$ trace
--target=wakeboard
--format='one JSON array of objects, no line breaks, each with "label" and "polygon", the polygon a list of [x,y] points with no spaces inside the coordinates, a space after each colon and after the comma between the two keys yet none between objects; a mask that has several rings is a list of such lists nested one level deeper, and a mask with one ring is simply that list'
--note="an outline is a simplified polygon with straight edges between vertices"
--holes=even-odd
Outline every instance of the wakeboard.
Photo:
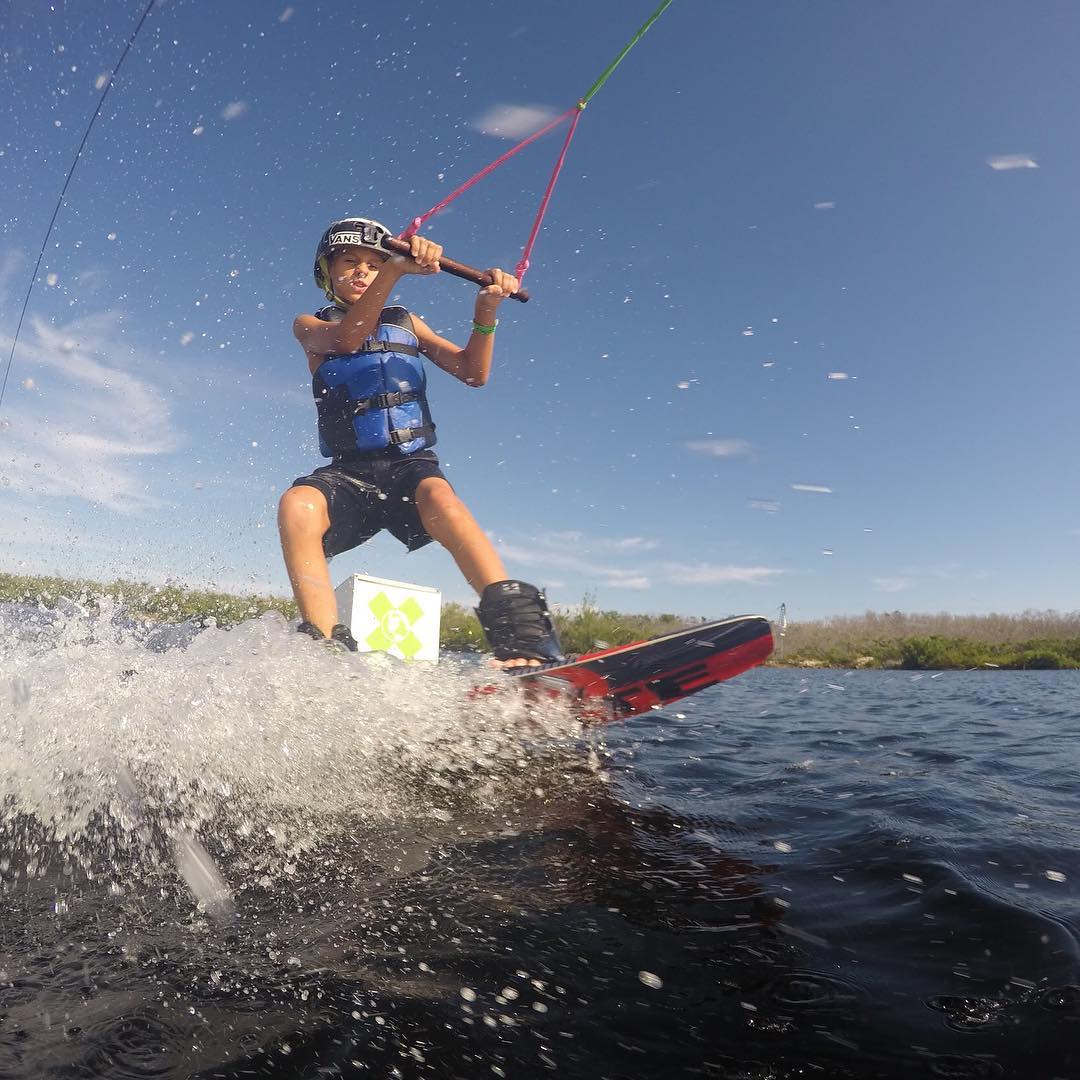
[{"label": "wakeboard", "polygon": [[765,661],[773,651],[773,637],[768,619],[754,614],[701,624],[661,636],[580,656],[572,662],[530,673],[527,668],[512,678],[532,695],[571,698],[581,719],[605,721],[621,719],[662,707],[735,676]]}]

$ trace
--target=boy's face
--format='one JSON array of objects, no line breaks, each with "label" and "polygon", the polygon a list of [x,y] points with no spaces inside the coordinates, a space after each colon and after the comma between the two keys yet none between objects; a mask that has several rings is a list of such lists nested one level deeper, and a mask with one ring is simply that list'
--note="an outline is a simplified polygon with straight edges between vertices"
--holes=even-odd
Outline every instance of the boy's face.
[{"label": "boy's face", "polygon": [[351,304],[356,302],[375,278],[388,257],[385,253],[371,248],[354,246],[333,249],[329,265],[329,273],[335,294],[343,303]]}]

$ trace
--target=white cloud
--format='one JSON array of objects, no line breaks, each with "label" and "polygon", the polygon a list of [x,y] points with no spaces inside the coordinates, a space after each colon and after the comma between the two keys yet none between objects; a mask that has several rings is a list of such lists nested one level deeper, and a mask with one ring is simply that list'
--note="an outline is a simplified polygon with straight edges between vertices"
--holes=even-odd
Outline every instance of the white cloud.
[{"label": "white cloud", "polygon": [[780,513],[781,505],[778,500],[752,498],[748,500],[749,509],[770,513]]},{"label": "white cloud", "polygon": [[0,483],[0,547],[3,551],[4,570],[10,573],[52,575],[108,580],[121,565],[129,576],[147,579],[146,565],[139,565],[140,556],[145,554],[141,537],[137,533],[127,537],[117,535],[95,520],[93,511],[83,521],[74,516],[60,503],[53,501],[32,501],[10,486]]},{"label": "white cloud", "polygon": [[685,448],[695,453],[718,458],[753,457],[753,446],[745,440],[737,438],[727,438],[725,439],[707,439],[689,440],[683,443]]},{"label": "white cloud", "polygon": [[617,539],[602,539],[598,542],[602,550],[623,551],[642,551],[653,550],[660,546],[658,541],[636,536]]},{"label": "white cloud", "polygon": [[98,266],[85,268],[76,274],[75,280],[80,289],[80,293],[85,299],[85,294],[90,291],[95,291],[101,288],[107,281],[107,275],[105,269]]},{"label": "white cloud", "polygon": [[648,590],[652,584],[650,578],[643,576],[633,574],[613,580],[608,583],[615,587],[641,591]]},{"label": "white cloud", "polygon": [[902,591],[910,587],[911,582],[902,578],[879,577],[871,580],[875,588],[881,591],[892,593]]},{"label": "white cloud", "polygon": [[825,494],[832,493],[832,488],[827,486],[801,483],[792,483],[790,486],[792,490],[804,492]]},{"label": "white cloud", "polygon": [[647,576],[638,568],[622,568],[596,561],[542,543],[539,548],[531,548],[508,544],[499,544],[500,553],[511,563],[530,565],[570,572],[618,588],[647,589],[651,584]]},{"label": "white cloud", "polygon": [[239,100],[232,102],[225,106],[222,111],[221,115],[224,120],[229,121],[236,119],[244,115],[249,109],[248,103]]},{"label": "white cloud", "polygon": [[996,171],[1004,171],[1018,169],[1039,169],[1038,163],[1029,156],[1020,154],[990,156],[986,160],[987,164]]},{"label": "white cloud", "polygon": [[493,106],[480,116],[471,122],[470,126],[484,134],[507,139],[524,137],[538,130],[557,116],[558,111],[548,106],[536,105],[513,105],[508,103]]},{"label": "white cloud", "polygon": [[[24,269],[26,265],[26,260],[23,253],[14,248],[8,248],[0,259],[0,296],[6,297],[10,290],[10,286],[14,285],[17,281],[18,276]],[[10,342],[5,350],[5,355],[10,349]],[[23,281],[23,290],[25,290],[27,283]]]},{"label": "white cloud", "polygon": [[181,442],[165,402],[165,395],[147,375],[158,367],[156,358],[137,354],[121,335],[121,316],[116,312],[101,312],[61,325],[35,320],[24,329],[14,367],[24,382],[32,379],[33,391],[14,391],[11,384],[3,406],[4,427],[0,434],[3,462],[0,466],[0,482],[10,494],[74,498],[121,513],[136,513],[161,506],[164,501],[148,493],[140,466],[145,460],[175,449]]},{"label": "white cloud", "polygon": [[836,207],[836,201],[822,201],[814,204],[814,209],[819,210],[830,210]]},{"label": "white cloud", "polygon": [[652,550],[659,546],[659,541],[638,536],[622,537],[594,536],[588,537],[582,532],[574,530],[544,531],[535,535],[535,539],[541,544],[555,546],[569,546],[581,551],[608,551],[619,552]]},{"label": "white cloud", "polygon": [[619,555],[636,556],[658,547],[657,542],[640,537],[613,538],[588,536],[578,531],[543,532],[532,538],[533,545],[500,544],[500,551],[509,563],[543,567],[545,572],[554,571],[568,572],[611,588],[647,590],[655,584],[699,586],[764,583],[786,571],[758,565],[745,566],[644,560],[632,560],[629,565],[615,565]]},{"label": "white cloud", "polygon": [[784,573],[782,569],[759,566],[712,565],[704,563],[690,564],[666,563],[661,568],[662,579],[670,584],[685,585],[758,584],[767,582]]}]

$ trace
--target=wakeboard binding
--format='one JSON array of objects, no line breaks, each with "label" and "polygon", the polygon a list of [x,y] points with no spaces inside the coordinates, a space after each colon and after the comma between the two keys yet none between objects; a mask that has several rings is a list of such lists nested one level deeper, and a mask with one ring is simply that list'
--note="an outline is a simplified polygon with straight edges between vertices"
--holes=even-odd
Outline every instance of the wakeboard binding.
[{"label": "wakeboard binding", "polygon": [[320,630],[310,622],[302,621],[296,628],[298,632],[309,636],[318,641],[325,642],[329,645],[352,652],[358,652],[358,645],[348,626],[341,624],[335,624],[328,639]]},{"label": "wakeboard binding", "polygon": [[[561,664],[564,660],[554,623],[543,593],[533,585],[518,580],[505,580],[490,584],[484,589],[476,611],[482,628],[496,660],[525,659],[538,661],[544,665]],[[513,670],[528,671],[536,668],[523,668]]]}]

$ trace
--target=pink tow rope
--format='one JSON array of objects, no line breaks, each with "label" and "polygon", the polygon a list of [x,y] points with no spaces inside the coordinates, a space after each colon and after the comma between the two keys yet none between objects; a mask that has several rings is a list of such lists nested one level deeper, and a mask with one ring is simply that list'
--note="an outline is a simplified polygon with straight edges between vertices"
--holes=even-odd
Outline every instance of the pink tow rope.
[{"label": "pink tow rope", "polygon": [[538,209],[532,228],[515,271],[515,276],[521,281],[530,264],[530,256],[558,178],[566,158],[568,149],[585,106],[584,103],[578,103],[574,108],[574,114],[561,150]]},{"label": "pink tow rope", "polygon": [[450,193],[442,200],[423,214],[415,218],[400,236],[401,239],[408,239],[429,219],[437,214],[459,196],[524,148],[550,131],[568,117],[575,109],[571,109],[560,115],[501,155]]},{"label": "pink tow rope", "polygon": [[556,183],[566,158],[567,152],[582,113],[591,99],[595,95],[634,46],[674,0],[660,0],[660,5],[573,107],[551,121],[494,160],[486,167],[462,184],[428,211],[412,220],[399,239],[405,240],[412,236],[425,222],[443,209],[456,198],[521,150],[550,131],[569,116],[573,116],[558,158],[543,195],[528,238],[515,271],[516,277],[521,280],[529,267],[531,255]]}]

